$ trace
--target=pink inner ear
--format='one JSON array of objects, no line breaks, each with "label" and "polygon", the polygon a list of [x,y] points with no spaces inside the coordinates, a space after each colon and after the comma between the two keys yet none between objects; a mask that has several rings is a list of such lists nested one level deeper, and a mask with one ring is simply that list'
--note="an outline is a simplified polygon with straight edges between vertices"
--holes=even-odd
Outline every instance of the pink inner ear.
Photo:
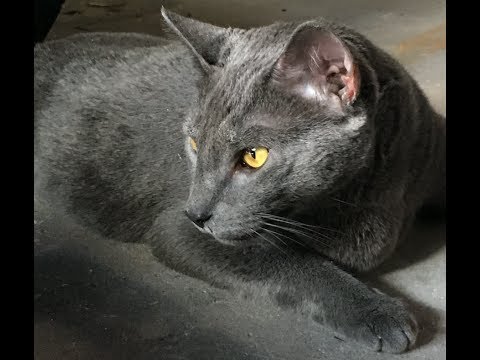
[{"label": "pink inner ear", "polygon": [[358,89],[358,85],[357,78],[355,73],[357,72],[356,66],[352,66],[350,72],[346,75],[342,75],[341,78],[345,86],[344,88],[339,91],[340,99],[341,97],[342,102],[348,103],[352,103],[355,99],[357,95]]},{"label": "pink inner ear", "polygon": [[329,103],[336,107],[352,103],[358,94],[359,84],[358,70],[349,51],[337,37],[329,32],[313,26],[309,26],[298,31],[293,37],[285,52],[277,62],[274,73],[274,80],[285,88],[303,97]]}]

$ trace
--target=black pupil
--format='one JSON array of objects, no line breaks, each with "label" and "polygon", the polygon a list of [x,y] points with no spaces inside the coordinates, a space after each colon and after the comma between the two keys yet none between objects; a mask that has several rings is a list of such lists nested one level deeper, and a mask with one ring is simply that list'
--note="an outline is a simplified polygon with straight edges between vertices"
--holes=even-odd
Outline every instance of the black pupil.
[{"label": "black pupil", "polygon": [[255,159],[256,159],[256,149],[250,149],[249,151],[251,156]]}]

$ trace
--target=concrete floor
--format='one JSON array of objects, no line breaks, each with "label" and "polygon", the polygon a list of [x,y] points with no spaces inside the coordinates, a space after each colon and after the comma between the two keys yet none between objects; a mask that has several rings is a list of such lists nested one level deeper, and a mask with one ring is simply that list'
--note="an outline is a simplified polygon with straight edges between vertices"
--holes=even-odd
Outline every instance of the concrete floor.
[{"label": "concrete floor", "polygon": [[[35,209],[35,313],[34,338],[36,359],[289,359],[351,360],[356,359],[445,359],[446,296],[445,291],[445,223],[418,223],[405,246],[379,271],[377,278],[370,277],[366,280],[393,295],[407,298],[422,326],[418,347],[409,353],[397,356],[373,353],[334,338],[331,332],[290,313],[282,313],[264,304],[252,304],[232,297],[229,293],[209,287],[199,281],[180,275],[158,263],[144,245],[125,244],[99,238],[36,200]],[[57,38],[84,31],[133,31],[162,35],[160,8],[162,4],[174,11],[221,25],[247,27],[269,23],[278,20],[323,16],[349,24],[397,57],[415,77],[440,112],[445,113],[445,1],[421,0],[392,1],[388,0],[298,0],[294,3],[286,0],[178,0],[127,0],[124,6],[116,8],[87,7],[86,0],[67,0],[48,38]]]}]

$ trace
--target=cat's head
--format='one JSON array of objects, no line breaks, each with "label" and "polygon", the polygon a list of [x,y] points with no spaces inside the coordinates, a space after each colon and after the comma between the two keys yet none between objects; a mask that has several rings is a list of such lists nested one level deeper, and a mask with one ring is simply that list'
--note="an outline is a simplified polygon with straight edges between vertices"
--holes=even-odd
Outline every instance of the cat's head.
[{"label": "cat's head", "polygon": [[362,98],[362,63],[355,58],[355,49],[335,34],[327,24],[319,20],[295,24],[278,24],[247,30],[222,28],[183,17],[162,9],[166,21],[192,51],[204,75],[199,85],[199,99],[192,107],[184,126],[185,144],[192,170],[190,194],[186,206],[186,214],[197,226],[200,231],[207,232],[223,243],[241,243],[257,233],[271,234],[263,229],[275,230],[264,223],[270,215],[284,215],[331,192],[356,174],[364,166],[372,145],[372,126],[368,120]]}]

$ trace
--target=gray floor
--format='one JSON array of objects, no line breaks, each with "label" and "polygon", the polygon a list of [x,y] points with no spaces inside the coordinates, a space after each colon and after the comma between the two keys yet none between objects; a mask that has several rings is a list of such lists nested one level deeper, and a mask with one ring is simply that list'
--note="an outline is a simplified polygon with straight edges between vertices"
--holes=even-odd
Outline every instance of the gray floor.
[{"label": "gray floor", "polygon": [[[365,279],[391,294],[404,297],[409,301],[422,326],[418,347],[409,353],[398,356],[372,353],[335,338],[331,332],[289,313],[281,313],[265,304],[254,304],[233,298],[230,294],[207,286],[201,282],[178,274],[159,264],[144,245],[126,244],[101,239],[37,202],[35,217],[35,359],[333,359],[445,359],[445,224],[419,223],[405,246],[378,273],[378,278]],[[359,30],[400,59],[417,79],[437,109],[445,113],[445,1],[337,0],[266,0],[262,1],[242,0],[127,0],[125,6],[117,8],[86,7],[86,1],[68,0],[49,37],[56,38],[83,31],[135,31],[162,35],[159,10],[162,4],[175,11],[222,25],[246,27],[264,24],[277,20],[324,16],[344,22]]]}]

